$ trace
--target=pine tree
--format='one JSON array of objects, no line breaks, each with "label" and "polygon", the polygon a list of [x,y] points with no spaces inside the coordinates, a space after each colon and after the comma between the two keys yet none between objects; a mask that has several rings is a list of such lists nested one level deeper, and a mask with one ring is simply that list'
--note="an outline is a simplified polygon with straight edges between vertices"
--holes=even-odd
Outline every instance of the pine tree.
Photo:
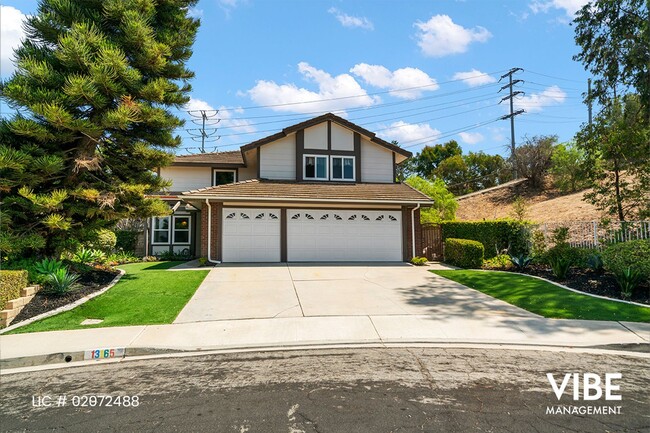
[{"label": "pine tree", "polygon": [[124,217],[144,217],[167,213],[168,209],[161,201],[147,196],[168,186],[155,172],[155,168],[167,165],[172,161],[171,151],[181,143],[173,131],[184,123],[168,110],[181,107],[189,100],[190,80],[194,75],[186,66],[200,21],[188,17],[188,10],[198,0],[41,0],[37,12],[26,21],[27,38],[15,52],[16,73],[0,85],[1,97],[18,114],[0,123],[0,192],[2,196],[0,219],[0,250],[6,255],[41,253],[52,254],[90,237],[99,229],[111,226]]}]

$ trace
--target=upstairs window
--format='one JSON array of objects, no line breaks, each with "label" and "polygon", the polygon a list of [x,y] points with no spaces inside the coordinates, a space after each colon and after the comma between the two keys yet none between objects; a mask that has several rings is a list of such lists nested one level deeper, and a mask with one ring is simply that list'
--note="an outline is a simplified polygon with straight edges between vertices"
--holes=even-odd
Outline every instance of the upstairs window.
[{"label": "upstairs window", "polygon": [[328,180],[328,159],[326,156],[304,155],[304,179],[317,180]]},{"label": "upstairs window", "polygon": [[236,171],[232,170],[219,170],[215,169],[213,172],[213,186],[228,184],[236,182]]},{"label": "upstairs window", "polygon": [[331,164],[332,168],[331,179],[334,180],[355,181],[355,176],[354,170],[355,162],[354,157],[331,156]]}]

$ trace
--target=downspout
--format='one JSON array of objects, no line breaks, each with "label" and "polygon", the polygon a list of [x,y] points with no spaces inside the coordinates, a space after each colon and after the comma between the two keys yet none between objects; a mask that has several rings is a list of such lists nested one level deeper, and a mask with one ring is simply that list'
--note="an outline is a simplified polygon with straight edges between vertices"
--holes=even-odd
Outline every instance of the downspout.
[{"label": "downspout", "polygon": [[416,207],[412,209],[411,217],[412,247],[412,257],[416,257],[415,235],[415,211],[419,209],[420,207],[420,203],[418,203]]},{"label": "downspout", "polygon": [[207,239],[208,246],[207,247],[207,258],[208,262],[215,264],[219,264],[222,262],[218,261],[215,261],[211,259],[211,233],[212,235],[211,225],[212,215],[211,210],[211,206],[208,199],[204,199],[208,209],[208,214],[207,219],[208,217],[207,230],[208,230]]}]

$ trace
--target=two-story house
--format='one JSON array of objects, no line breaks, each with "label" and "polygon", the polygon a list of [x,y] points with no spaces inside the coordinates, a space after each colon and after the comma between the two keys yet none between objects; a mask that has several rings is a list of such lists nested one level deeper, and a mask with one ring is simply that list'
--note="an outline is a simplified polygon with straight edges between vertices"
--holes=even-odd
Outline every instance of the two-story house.
[{"label": "two-story house", "polygon": [[410,152],[377,137],[373,133],[338,116],[329,113],[286,128],[275,134],[243,146],[237,151],[178,156],[173,164],[160,170],[161,176],[172,181],[171,192],[161,196],[173,209],[173,215],[151,219],[148,237],[148,254],[158,254],[163,251],[187,252],[217,262],[377,261],[406,261],[420,252],[420,207],[433,204],[428,197],[396,179],[396,167],[410,157]]}]

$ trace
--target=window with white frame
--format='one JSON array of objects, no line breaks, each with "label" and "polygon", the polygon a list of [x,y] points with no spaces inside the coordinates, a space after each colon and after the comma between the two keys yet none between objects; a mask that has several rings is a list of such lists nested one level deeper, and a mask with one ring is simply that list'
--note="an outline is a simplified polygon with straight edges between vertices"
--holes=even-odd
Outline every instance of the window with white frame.
[{"label": "window with white frame", "polygon": [[355,161],[354,157],[338,156],[331,156],[331,179],[334,180],[355,181]]},{"label": "window with white frame", "polygon": [[306,155],[304,157],[304,162],[303,173],[304,179],[319,180],[328,180],[328,156]]},{"label": "window with white frame", "polygon": [[190,237],[191,221],[190,216],[173,216],[173,244],[190,244]]},{"label": "window with white frame", "polygon": [[236,170],[227,170],[213,169],[213,186],[215,186],[233,183],[237,181],[236,176]]},{"label": "window with white frame", "polygon": [[152,242],[155,244],[169,244],[170,220],[170,216],[164,217],[153,217],[152,236]]}]

